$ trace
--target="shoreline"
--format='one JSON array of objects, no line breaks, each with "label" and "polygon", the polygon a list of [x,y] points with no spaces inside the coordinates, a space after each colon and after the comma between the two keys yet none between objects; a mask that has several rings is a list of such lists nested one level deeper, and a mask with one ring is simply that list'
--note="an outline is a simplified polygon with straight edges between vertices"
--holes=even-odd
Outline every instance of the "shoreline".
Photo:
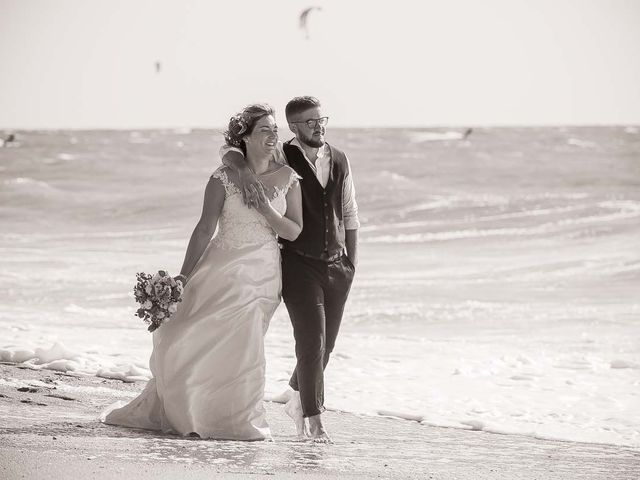
[{"label": "shoreline", "polygon": [[208,478],[213,474],[226,478],[304,478],[315,479],[335,478],[524,479],[634,479],[640,477],[640,449],[610,445],[538,439],[521,435],[509,435],[443,427],[435,427],[391,417],[359,415],[329,410],[325,414],[327,427],[335,443],[323,445],[297,441],[293,424],[284,413],[282,405],[272,402],[265,403],[275,442],[238,442],[196,439],[105,425],[98,421],[99,412],[112,402],[133,398],[144,386],[144,382],[126,383],[119,380],[72,375],[50,370],[35,370],[5,361],[0,366],[0,478],[75,478],[82,475],[92,478],[109,479],[135,475],[139,478]]},{"label": "shoreline", "polygon": [[[612,429],[605,424],[599,428],[592,426],[588,436],[563,431],[559,433],[543,429],[545,424],[530,422],[530,428],[510,428],[505,424],[471,416],[463,420],[438,415],[438,406],[433,410],[424,409],[408,410],[392,403],[382,404],[353,403],[344,405],[338,402],[327,407],[327,411],[377,418],[390,418],[417,423],[427,427],[456,429],[470,431],[481,431],[498,435],[519,435],[527,438],[580,444],[608,446],[619,448],[640,449],[638,438],[639,431],[630,424],[631,431],[627,433],[631,436],[622,438],[611,435]],[[84,357],[59,342],[55,342],[49,347],[36,348],[30,347],[20,348],[0,349],[0,365],[13,366],[20,369],[30,369],[36,371],[53,371],[58,375],[82,379],[106,379],[138,384],[146,382],[151,374],[141,363],[130,359],[124,362],[124,368],[116,368],[102,367],[95,358]],[[272,383],[265,393],[264,402],[283,403],[282,396],[287,385],[276,386]],[[632,371],[636,368],[635,364],[621,360],[616,360],[621,366],[615,368],[627,368]],[[343,383],[334,393],[351,387]],[[285,366],[279,365],[279,370],[289,377]],[[349,338],[346,328],[342,340]],[[632,412],[628,411],[626,418],[633,418]],[[86,360],[94,361],[92,365],[85,364]],[[528,363],[525,355],[524,364]]]}]

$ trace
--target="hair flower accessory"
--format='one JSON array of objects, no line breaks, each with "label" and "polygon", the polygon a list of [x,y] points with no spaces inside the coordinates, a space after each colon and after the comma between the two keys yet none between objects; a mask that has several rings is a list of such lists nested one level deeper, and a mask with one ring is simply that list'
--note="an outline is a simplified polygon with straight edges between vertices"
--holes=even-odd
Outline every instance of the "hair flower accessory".
[{"label": "hair flower accessory", "polygon": [[248,127],[247,121],[244,119],[242,115],[237,115],[236,122],[237,120],[236,126],[237,124],[238,130],[236,133],[237,135],[241,135],[245,133],[247,131]]},{"label": "hair flower accessory", "polygon": [[228,144],[236,147],[240,147],[242,143],[242,135],[247,132],[248,128],[248,123],[246,119],[241,114],[237,114],[230,118],[229,122],[229,126],[228,130],[224,133],[224,137]]},{"label": "hair flower accessory", "polygon": [[223,134],[227,145],[235,147],[242,148],[243,142],[243,135],[249,135],[255,124],[259,119],[268,115],[274,115],[274,109],[266,104],[253,104],[246,107],[240,112],[230,118],[227,130]]}]

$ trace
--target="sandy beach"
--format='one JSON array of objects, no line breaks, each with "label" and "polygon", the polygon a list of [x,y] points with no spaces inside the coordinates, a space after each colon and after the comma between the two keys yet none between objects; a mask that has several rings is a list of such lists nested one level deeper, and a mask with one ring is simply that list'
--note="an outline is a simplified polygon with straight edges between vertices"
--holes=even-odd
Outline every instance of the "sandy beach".
[{"label": "sandy beach", "polygon": [[4,362],[0,366],[0,478],[9,480],[25,478],[34,479],[89,478],[110,479],[135,477],[139,479],[176,478],[194,479],[205,478],[309,478],[522,479],[635,479],[640,476],[640,450],[615,446],[543,440],[517,435],[499,435],[485,432],[433,427],[394,418],[360,416],[336,411],[326,412],[326,423],[335,441],[329,446],[296,441],[294,428],[280,404],[267,402],[266,406],[275,442],[238,442],[203,440],[121,428],[102,424],[97,419],[102,408],[114,401],[129,399],[143,388],[144,382],[125,383],[120,381],[42,369]]}]

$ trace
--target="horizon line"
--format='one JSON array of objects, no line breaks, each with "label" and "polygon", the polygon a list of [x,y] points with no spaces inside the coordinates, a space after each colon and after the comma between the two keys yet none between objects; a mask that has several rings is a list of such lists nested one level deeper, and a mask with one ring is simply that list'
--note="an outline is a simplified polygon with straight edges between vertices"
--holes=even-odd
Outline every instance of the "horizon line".
[{"label": "horizon line", "polygon": [[[335,125],[330,128],[343,130],[350,129],[370,130],[375,129],[460,129],[475,128],[479,129],[488,128],[565,128],[569,127],[592,128],[640,127],[640,122],[636,123],[548,123],[514,124],[489,123],[483,124],[433,124],[417,125],[413,124],[401,125],[375,125],[361,126]],[[33,132],[42,131],[119,131],[142,130],[148,131],[153,130],[225,130],[227,126],[195,126],[175,125],[173,126],[126,126],[122,127],[106,126],[84,127],[14,127],[0,126],[0,131],[7,132],[29,131]]]}]

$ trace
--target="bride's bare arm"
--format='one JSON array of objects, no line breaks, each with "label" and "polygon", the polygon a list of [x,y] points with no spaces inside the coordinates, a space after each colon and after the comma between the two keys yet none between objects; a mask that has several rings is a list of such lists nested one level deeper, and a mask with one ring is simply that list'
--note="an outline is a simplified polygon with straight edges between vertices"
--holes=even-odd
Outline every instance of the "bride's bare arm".
[{"label": "bride's bare arm", "polygon": [[191,236],[187,249],[180,275],[188,278],[192,272],[196,264],[202,255],[215,231],[225,198],[225,188],[220,180],[214,177],[210,178],[205,190],[203,209],[201,216]]},{"label": "bride's bare arm", "polygon": [[287,209],[283,216],[272,207],[261,185],[257,188],[253,187],[258,203],[256,208],[265,218],[279,236],[287,240],[293,241],[297,238],[301,231],[303,226],[302,203],[302,196],[299,182],[295,182],[289,189],[286,195]]}]

